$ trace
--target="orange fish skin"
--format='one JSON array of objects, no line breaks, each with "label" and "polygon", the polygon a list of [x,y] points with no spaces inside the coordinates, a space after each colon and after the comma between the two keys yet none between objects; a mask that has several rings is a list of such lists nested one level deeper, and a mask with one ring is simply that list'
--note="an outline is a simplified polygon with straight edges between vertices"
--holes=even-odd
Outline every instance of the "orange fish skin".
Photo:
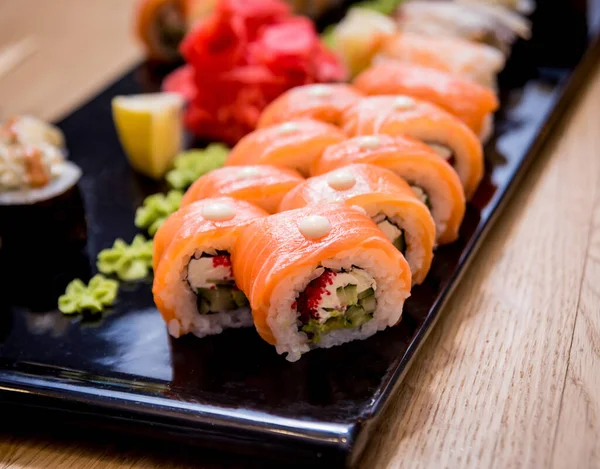
[{"label": "orange fish skin", "polygon": [[418,99],[405,96],[388,96],[384,95],[365,98],[345,112],[342,120],[344,131],[350,136],[379,134],[398,135],[404,135],[421,140],[427,143],[436,143],[444,145],[446,140],[450,141],[461,151],[453,153],[456,159],[455,168],[460,178],[468,201],[472,197],[483,177],[484,169],[484,156],[481,142],[471,129],[454,116],[434,104]]},{"label": "orange fish skin", "polygon": [[312,162],[319,157],[328,146],[341,142],[347,137],[335,126],[311,119],[299,119],[256,130],[242,138],[232,150],[226,162],[226,166],[266,164],[286,167],[297,171],[304,175],[308,175]]},{"label": "orange fish skin", "polygon": [[[189,204],[171,215],[159,229],[154,237],[153,260],[154,274],[153,290],[154,300],[166,323],[175,318],[175,311],[166,307],[158,293],[167,286],[166,278],[169,271],[177,264],[181,255],[190,244],[200,247],[208,244],[225,236],[235,236],[254,219],[269,216],[266,211],[250,203],[228,197],[218,197],[220,198],[207,199]],[[206,219],[202,214],[203,207],[208,203],[214,201],[225,202],[231,205],[235,210],[235,216],[230,220],[214,222]]]},{"label": "orange fish skin", "polygon": [[[360,211],[343,204],[332,203],[317,207],[309,207],[283,212],[264,218],[258,219],[243,229],[234,245],[231,257],[234,275],[238,286],[249,299],[256,328],[261,337],[270,344],[276,345],[275,337],[267,322],[267,318],[273,291],[280,281],[308,268],[316,268],[325,260],[333,258],[338,253],[353,249],[376,250],[384,253],[391,273],[395,274],[399,285],[404,286],[411,285],[411,273],[407,262],[400,252],[393,246],[373,221]],[[319,239],[307,239],[298,229],[298,220],[310,215],[319,215],[327,218],[332,227],[329,233]]]},{"label": "orange fish skin", "polygon": [[290,89],[272,102],[262,111],[257,127],[262,128],[274,125],[291,120],[302,118],[310,118],[337,126],[344,110],[356,103],[364,95],[350,85],[344,84],[316,84],[300,86]]},{"label": "orange fish skin", "polygon": [[275,213],[281,200],[287,192],[305,180],[298,172],[290,169],[268,165],[254,165],[252,166],[234,166],[219,168],[208,173],[195,181],[185,194],[182,201],[181,206],[185,206],[196,201],[211,197],[226,196],[247,201],[256,205],[271,213]]},{"label": "orange fish skin", "polygon": [[425,144],[415,139],[403,136],[377,135],[379,145],[375,148],[365,148],[361,143],[365,137],[355,137],[328,148],[313,166],[312,175],[319,175],[353,163],[367,163],[386,168],[393,171],[401,177],[408,171],[423,170],[436,175],[436,178],[443,182],[446,189],[447,199],[451,204],[452,210],[444,230],[437,232],[437,244],[449,244],[458,238],[459,229],[465,214],[466,204],[464,192],[459,177],[450,165]]},{"label": "orange fish skin", "polygon": [[376,214],[377,207],[393,207],[400,218],[413,220],[414,224],[418,226],[419,242],[423,248],[424,256],[420,270],[412,272],[412,280],[414,284],[421,284],[428,272],[432,261],[436,235],[435,223],[428,208],[417,198],[412,189],[406,182],[392,171],[378,166],[367,164],[351,164],[339,169],[350,174],[354,177],[355,183],[350,187],[339,190],[332,187],[329,178],[335,171],[310,178],[290,191],[284,198],[280,206],[280,211],[283,211],[335,202],[342,202],[350,206],[358,206],[366,210],[368,214]]},{"label": "orange fish skin", "polygon": [[390,60],[386,60],[372,66],[357,76],[353,83],[357,89],[368,95],[407,95],[430,102],[439,106],[462,120],[478,136],[482,134],[487,116],[498,108],[499,102],[493,91],[461,77],[431,68]]}]

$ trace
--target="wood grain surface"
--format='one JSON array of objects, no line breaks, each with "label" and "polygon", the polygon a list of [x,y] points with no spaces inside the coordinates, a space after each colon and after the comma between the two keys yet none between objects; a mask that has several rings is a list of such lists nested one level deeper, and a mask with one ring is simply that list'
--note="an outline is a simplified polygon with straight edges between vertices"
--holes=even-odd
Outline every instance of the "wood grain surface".
[{"label": "wood grain surface", "polygon": [[[533,166],[476,257],[413,366],[360,466],[367,468],[600,468],[600,74],[597,69],[537,162]],[[0,78],[0,118],[13,113],[30,112],[49,119],[62,115],[110,81],[140,57],[131,35],[132,0],[0,0],[0,48],[27,38],[35,39],[37,49]],[[266,467],[246,459],[226,460],[224,456],[139,442],[37,432],[31,424],[10,420],[0,427],[0,468],[179,468]]]}]

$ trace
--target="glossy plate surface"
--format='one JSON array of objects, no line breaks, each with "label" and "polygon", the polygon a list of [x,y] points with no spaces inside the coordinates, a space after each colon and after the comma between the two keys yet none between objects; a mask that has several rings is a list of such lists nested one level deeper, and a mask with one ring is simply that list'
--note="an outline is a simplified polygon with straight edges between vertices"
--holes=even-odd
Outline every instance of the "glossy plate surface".
[{"label": "glossy plate surface", "polygon": [[87,423],[97,419],[116,424],[123,431],[138,431],[160,438],[183,438],[190,443],[207,443],[219,447],[332,465],[352,464],[357,460],[393,389],[400,384],[414,354],[437,319],[448,296],[504,202],[583,81],[600,49],[594,40],[598,26],[598,2],[591,2],[589,10],[574,3],[542,0],[533,18],[534,33],[531,41],[518,43],[500,81],[502,108],[496,119],[496,137],[487,145],[487,174],[468,210],[458,243],[438,249],[427,282],[415,290],[407,303],[401,324],[365,341],[309,353],[298,362],[289,364],[251,330],[229,331],[217,337],[170,339],[151,298],[151,280],[122,285],[118,305],[99,321],[63,316],[56,308],[57,298],[75,276],[87,280],[95,273],[95,256],[120,236],[129,242],[137,231],[133,224],[135,210],[146,195],[165,189],[135,174],[128,166],[117,141],[111,118],[110,99],[115,95],[155,90],[162,71],[143,65],[130,72],[61,122],[72,158],[85,171],[77,189],[50,203],[39,207],[0,209],[0,402],[68,411]]}]

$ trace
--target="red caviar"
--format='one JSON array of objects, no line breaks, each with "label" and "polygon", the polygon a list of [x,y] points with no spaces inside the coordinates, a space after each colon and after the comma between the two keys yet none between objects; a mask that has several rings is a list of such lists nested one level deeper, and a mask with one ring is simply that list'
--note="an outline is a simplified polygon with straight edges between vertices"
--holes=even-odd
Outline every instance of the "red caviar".
[{"label": "red caviar", "polygon": [[332,285],[337,274],[330,270],[325,270],[322,275],[311,281],[297,299],[297,309],[303,322],[306,322],[310,319],[319,319],[318,310],[322,297],[324,293],[331,294],[327,290],[328,285]]},{"label": "red caviar", "polygon": [[221,255],[217,255],[212,258],[213,262],[213,267],[218,267],[222,266],[227,267],[231,267],[231,263],[230,256],[225,254]]}]

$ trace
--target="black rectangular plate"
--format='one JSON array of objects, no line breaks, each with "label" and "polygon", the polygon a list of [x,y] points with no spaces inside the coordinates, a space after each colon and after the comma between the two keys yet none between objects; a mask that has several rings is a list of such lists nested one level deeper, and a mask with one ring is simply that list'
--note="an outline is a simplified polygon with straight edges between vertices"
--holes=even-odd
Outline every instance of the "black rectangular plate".
[{"label": "black rectangular plate", "polygon": [[119,304],[99,321],[63,316],[56,308],[57,299],[69,281],[76,277],[87,279],[94,275],[96,254],[119,237],[129,240],[136,234],[133,215],[145,196],[163,188],[135,174],[128,166],[115,135],[111,117],[111,97],[155,89],[161,71],[141,64],[61,122],[71,157],[85,171],[78,188],[50,203],[35,207],[3,209],[0,213],[0,402],[64,411],[87,423],[102,419],[125,431],[138,431],[157,438],[171,438],[223,448],[328,465],[352,465],[361,455],[369,435],[394,389],[398,387],[416,352],[435,323],[447,299],[490,226],[586,76],[600,50],[595,39],[598,28],[598,1],[585,5],[574,2],[541,0],[533,18],[534,30],[532,40],[518,43],[500,80],[502,108],[496,117],[496,135],[486,148],[487,174],[467,212],[459,242],[439,248],[426,283],[413,291],[400,325],[364,341],[312,352],[295,363],[288,363],[250,329],[229,331],[217,337],[170,339],[151,298],[151,280],[121,286]]}]

